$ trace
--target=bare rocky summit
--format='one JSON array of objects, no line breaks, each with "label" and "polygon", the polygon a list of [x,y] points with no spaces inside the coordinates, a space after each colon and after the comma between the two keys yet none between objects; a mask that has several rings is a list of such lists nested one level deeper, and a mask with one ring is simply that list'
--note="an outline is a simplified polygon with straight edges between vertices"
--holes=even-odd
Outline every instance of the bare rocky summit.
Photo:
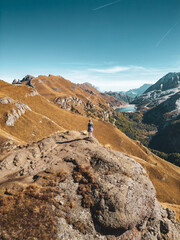
[{"label": "bare rocky summit", "polygon": [[98,143],[96,139],[89,139],[82,133],[71,131],[63,133],[59,133],[32,144],[24,146],[18,146],[6,156],[1,156],[0,163],[0,235],[1,239],[42,239],[73,240],[114,239],[118,240],[127,239],[132,239],[136,240],[145,239],[157,240],[164,239],[175,240],[180,239],[180,227],[176,220],[174,212],[168,209],[164,209],[156,199],[155,190],[143,167],[128,155],[105,148]]}]

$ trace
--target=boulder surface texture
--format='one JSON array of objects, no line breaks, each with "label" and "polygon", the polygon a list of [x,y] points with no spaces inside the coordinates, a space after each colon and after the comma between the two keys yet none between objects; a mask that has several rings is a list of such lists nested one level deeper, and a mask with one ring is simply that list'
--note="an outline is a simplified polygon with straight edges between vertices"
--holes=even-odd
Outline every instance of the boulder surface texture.
[{"label": "boulder surface texture", "polygon": [[3,156],[0,160],[0,235],[1,239],[44,239],[71,240],[115,239],[119,240],[128,239],[132,239],[136,240],[145,239],[157,240],[164,239],[175,240],[180,239],[180,228],[176,220],[174,213],[168,209],[164,210],[156,198],[155,190],[143,167],[128,155],[105,148],[98,143],[96,139],[89,139],[82,133],[71,131],[63,133],[58,133],[40,141],[26,146],[18,146],[11,152],[7,156]]}]

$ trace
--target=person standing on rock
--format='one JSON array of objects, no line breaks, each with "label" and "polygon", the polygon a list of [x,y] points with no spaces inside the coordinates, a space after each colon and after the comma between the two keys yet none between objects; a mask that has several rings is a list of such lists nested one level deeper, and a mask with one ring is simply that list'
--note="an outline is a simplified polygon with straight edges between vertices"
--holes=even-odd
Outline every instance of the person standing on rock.
[{"label": "person standing on rock", "polygon": [[88,125],[88,137],[92,138],[93,136],[92,137],[93,127],[93,123],[90,119]]}]

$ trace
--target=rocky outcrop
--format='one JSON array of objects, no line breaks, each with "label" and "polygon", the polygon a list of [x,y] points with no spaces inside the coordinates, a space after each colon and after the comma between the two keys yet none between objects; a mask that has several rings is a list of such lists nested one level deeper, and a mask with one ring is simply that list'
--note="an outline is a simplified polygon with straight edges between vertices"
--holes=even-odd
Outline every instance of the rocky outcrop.
[{"label": "rocky outcrop", "polygon": [[[98,106],[97,106],[88,100],[83,101],[80,99],[74,96],[69,96],[69,97],[62,98],[64,97],[58,97],[54,99],[54,101],[60,108],[77,113],[88,116],[91,114],[100,118],[103,120],[108,120],[111,115],[112,117],[113,112],[106,107],[106,106],[99,103]],[[108,103],[107,105],[109,106]]]},{"label": "rocky outcrop", "polygon": [[125,239],[144,240],[153,239],[163,239],[176,240],[180,238],[180,229],[173,212],[168,209],[163,209],[156,199],[154,188],[145,171],[141,165],[136,162],[133,158],[125,154],[107,149],[99,145],[97,140],[86,138],[86,136],[78,132],[70,131],[71,132],[60,133],[27,146],[17,148],[2,159],[0,159],[0,235],[2,239],[22,239],[33,238],[44,239],[71,240],[102,239],[106,240],[111,239],[121,240]]},{"label": "rocky outcrop", "polygon": [[16,119],[16,118],[13,114],[9,113],[7,113],[6,118],[7,116],[6,125],[9,126],[14,126]]},{"label": "rocky outcrop", "polygon": [[14,102],[14,100],[12,98],[8,97],[2,97],[4,98],[0,98],[0,104],[13,104]]},{"label": "rocky outcrop", "polygon": [[30,107],[23,103],[19,102],[14,105],[16,106],[18,110],[20,110],[21,113],[24,114],[26,110],[31,111],[31,109],[29,108]]},{"label": "rocky outcrop", "polygon": [[27,81],[28,82],[30,81],[35,77],[31,75],[27,75],[20,81],[23,82]]},{"label": "rocky outcrop", "polygon": [[26,75],[22,80],[18,80],[18,82],[15,78],[12,83],[13,84],[20,84],[27,83],[25,84],[29,86],[33,88],[35,87],[33,86],[31,81],[32,81],[34,77],[30,75]]},{"label": "rocky outcrop", "polygon": [[61,97],[55,98],[54,102],[55,100],[55,103],[57,103],[59,107],[63,109],[69,110],[73,109],[71,108],[74,107],[82,106],[84,109],[84,103],[78,98],[73,96],[69,96],[71,97],[59,98]]},{"label": "rocky outcrop", "polygon": [[31,92],[26,94],[25,96],[28,97],[33,97],[39,94],[38,93],[34,88],[32,91],[31,89]]},{"label": "rocky outcrop", "polygon": [[[17,119],[19,119],[22,114],[26,114],[24,113],[28,110],[29,111],[31,111],[30,107],[27,105],[23,103],[19,102],[15,103],[15,102],[12,98],[11,101],[11,104],[14,103],[14,107],[16,108],[12,108],[11,111],[11,112],[6,113],[6,125],[9,126],[14,126],[15,123]],[[8,100],[9,102],[11,100]],[[6,99],[5,101],[7,101]],[[8,98],[9,99],[11,98]]]}]

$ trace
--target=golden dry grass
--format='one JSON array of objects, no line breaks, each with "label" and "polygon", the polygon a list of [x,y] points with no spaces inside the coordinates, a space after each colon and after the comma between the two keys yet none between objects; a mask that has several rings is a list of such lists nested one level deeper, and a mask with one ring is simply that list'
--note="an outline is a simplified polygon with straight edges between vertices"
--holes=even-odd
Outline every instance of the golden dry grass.
[{"label": "golden dry grass", "polygon": [[[11,104],[5,105],[1,104],[1,108],[0,115],[1,113],[0,123],[1,129],[0,136],[6,137],[2,134],[7,133],[23,143],[26,142],[36,141],[45,137],[57,131],[71,130],[71,129],[79,131],[86,130],[89,118],[81,116],[59,108],[51,102],[48,102],[46,98],[40,95],[25,97],[26,94],[31,92],[32,88],[25,86],[18,86],[7,84],[0,80],[0,97],[7,96],[12,98],[16,101],[20,101],[28,105],[32,110],[31,112],[27,112],[16,122],[14,127],[9,127],[5,125],[5,113],[11,110]],[[119,130],[109,123],[93,120],[94,124],[94,135],[102,145],[110,145],[112,149],[126,153],[134,157],[146,170],[156,189],[157,197],[160,201],[180,205],[180,168],[169,163],[159,158],[153,154],[146,148],[135,141],[129,138]],[[61,85],[63,85],[63,80],[68,86],[72,86],[71,82],[62,79]],[[55,87],[63,87],[59,85]],[[65,90],[65,94],[69,94]],[[31,135],[35,132],[35,136]],[[43,86],[42,91],[45,89]],[[38,77],[39,80],[42,77]],[[39,88],[38,91],[41,91]]]}]

